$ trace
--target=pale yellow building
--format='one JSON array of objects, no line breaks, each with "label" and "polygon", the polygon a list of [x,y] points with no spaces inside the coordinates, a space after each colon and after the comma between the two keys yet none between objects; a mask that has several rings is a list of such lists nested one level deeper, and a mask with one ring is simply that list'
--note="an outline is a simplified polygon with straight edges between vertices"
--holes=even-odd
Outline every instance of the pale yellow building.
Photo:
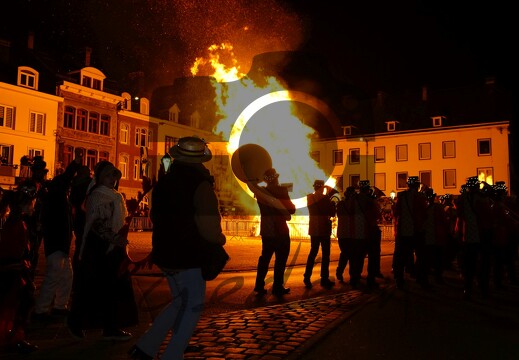
[{"label": "pale yellow building", "polygon": [[398,192],[407,188],[406,181],[408,176],[419,176],[421,183],[433,188],[438,196],[448,193],[457,195],[468,177],[477,175],[491,185],[496,181],[504,181],[510,185],[509,156],[509,122],[505,121],[455,126],[442,126],[441,119],[433,118],[432,127],[418,130],[396,131],[393,122],[388,122],[389,131],[366,136],[344,136],[335,140],[317,140],[313,142],[312,156],[319,161],[320,166],[337,179],[337,187],[343,191],[346,187],[357,185],[359,180],[367,179],[375,186],[389,196],[392,191]]},{"label": "pale yellow building", "polygon": [[38,91],[39,72],[29,67],[21,66],[18,69],[18,80],[16,85],[0,82],[0,147],[3,164],[0,169],[0,186],[7,188],[12,188],[15,181],[15,176],[19,176],[20,168],[20,160],[24,155],[32,158],[38,155],[43,157],[49,170],[48,177],[54,177],[56,143],[57,119],[63,104],[63,98]]}]

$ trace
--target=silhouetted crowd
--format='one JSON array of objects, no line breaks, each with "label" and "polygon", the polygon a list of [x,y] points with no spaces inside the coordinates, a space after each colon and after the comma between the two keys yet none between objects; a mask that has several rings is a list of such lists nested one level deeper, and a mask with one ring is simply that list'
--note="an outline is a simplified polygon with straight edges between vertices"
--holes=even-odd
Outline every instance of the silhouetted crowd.
[{"label": "silhouetted crowd", "polygon": [[[71,334],[79,338],[85,337],[84,329],[93,326],[102,328],[104,338],[112,340],[128,340],[132,335],[120,328],[137,323],[136,307],[125,261],[129,215],[138,214],[141,197],[126,201],[115,185],[120,178],[120,173],[110,162],[99,162],[92,177],[90,169],[84,165],[80,154],[63,171],[51,180],[46,179],[46,164],[40,156],[31,161],[29,176],[21,182],[15,190],[2,190],[0,204],[0,346],[25,354],[38,349],[27,340],[27,326],[31,320],[44,320],[52,315],[66,316]],[[462,187],[459,195],[446,194],[438,197],[433,189],[422,185],[416,176],[409,176],[407,189],[398,193],[392,202],[391,217],[394,221],[395,241],[392,271],[398,289],[406,289],[413,280],[425,289],[443,282],[445,270],[459,271],[463,278],[463,297],[467,300],[474,296],[473,288],[478,287],[480,297],[489,297],[492,291],[519,284],[517,272],[519,221],[516,202],[509,196],[505,182],[490,185],[471,176]],[[306,288],[312,288],[311,275],[320,246],[323,254],[320,272],[320,285],[329,290],[335,284],[329,277],[332,218],[337,217],[337,232],[340,254],[335,274],[338,281],[344,282],[344,273],[348,265],[350,285],[355,288],[360,284],[365,261],[367,258],[367,287],[378,287],[377,278],[382,278],[380,263],[381,232],[379,226],[386,217],[368,180],[362,180],[357,187],[348,187],[341,199],[333,196],[338,192],[318,181],[314,185],[315,192],[307,196],[310,220],[311,252],[308,257],[303,281]],[[278,174],[271,168],[264,178],[269,186],[261,188],[256,184],[251,184],[262,210],[261,229],[263,248],[258,264],[258,274],[254,289],[259,296],[266,295],[265,278],[272,255],[276,256],[273,294],[277,296],[288,294],[290,289],[284,287],[284,275],[290,244],[287,222],[295,211],[286,191],[282,193],[277,182]],[[46,262],[46,270],[40,290],[35,292],[34,279],[42,243]],[[92,299],[96,286],[103,290],[103,299]],[[88,321],[96,324],[85,324],[84,314],[92,314],[97,310],[98,319],[90,315]],[[73,238],[75,251],[70,255]],[[109,261],[105,259],[107,253],[111,253]]]}]

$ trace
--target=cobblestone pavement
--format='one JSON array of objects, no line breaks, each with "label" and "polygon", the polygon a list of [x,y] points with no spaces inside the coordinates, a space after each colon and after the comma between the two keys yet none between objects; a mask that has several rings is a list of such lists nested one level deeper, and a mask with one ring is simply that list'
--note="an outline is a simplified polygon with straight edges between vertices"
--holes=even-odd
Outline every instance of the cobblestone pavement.
[{"label": "cobblestone pavement", "polygon": [[285,359],[294,354],[305,344],[335,322],[361,308],[373,295],[356,290],[352,290],[345,293],[331,295],[253,309],[226,313],[202,318],[190,343],[200,348],[187,353],[185,359]]}]

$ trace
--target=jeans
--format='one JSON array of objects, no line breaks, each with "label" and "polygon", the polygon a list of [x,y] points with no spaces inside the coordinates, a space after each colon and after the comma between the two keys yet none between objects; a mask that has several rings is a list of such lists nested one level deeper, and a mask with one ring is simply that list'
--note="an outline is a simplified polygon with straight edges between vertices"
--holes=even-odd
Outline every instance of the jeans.
[{"label": "jeans", "polygon": [[61,251],[56,251],[46,257],[46,272],[40,289],[40,293],[36,302],[35,309],[35,313],[45,313],[51,310],[51,306],[56,309],[67,309],[72,287],[73,272],[71,262],[69,255]]},{"label": "jeans", "polygon": [[137,345],[142,351],[151,356],[155,356],[168,333],[171,329],[172,333],[171,338],[164,352],[161,357],[162,360],[170,360],[183,359],[185,350],[200,318],[203,308],[205,296],[206,283],[203,279],[200,267],[168,273],[165,273],[172,297],[172,301],[164,308],[154,321],[150,328],[144,333],[138,341]]}]

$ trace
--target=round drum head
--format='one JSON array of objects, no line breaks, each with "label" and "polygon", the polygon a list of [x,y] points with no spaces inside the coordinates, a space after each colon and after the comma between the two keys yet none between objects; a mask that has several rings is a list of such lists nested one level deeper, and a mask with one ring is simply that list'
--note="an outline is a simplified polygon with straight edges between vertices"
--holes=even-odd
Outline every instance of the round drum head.
[{"label": "round drum head", "polygon": [[246,144],[239,147],[233,154],[231,160],[231,167],[235,176],[242,182],[253,181],[263,181],[263,175],[267,169],[272,168],[272,159],[266,149],[256,144]]}]

